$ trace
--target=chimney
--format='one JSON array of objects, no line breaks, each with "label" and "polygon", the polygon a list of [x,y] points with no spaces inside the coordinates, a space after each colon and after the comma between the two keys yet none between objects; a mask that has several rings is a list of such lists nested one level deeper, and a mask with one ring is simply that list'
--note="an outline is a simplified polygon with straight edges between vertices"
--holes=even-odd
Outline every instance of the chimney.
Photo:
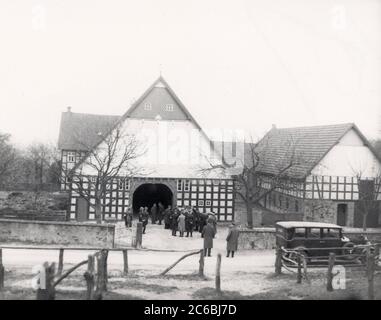
[{"label": "chimney", "polygon": [[67,112],[71,112],[71,106],[68,106],[67,108]]},{"label": "chimney", "polygon": [[272,129],[276,129],[276,125],[274,124],[272,124]]}]

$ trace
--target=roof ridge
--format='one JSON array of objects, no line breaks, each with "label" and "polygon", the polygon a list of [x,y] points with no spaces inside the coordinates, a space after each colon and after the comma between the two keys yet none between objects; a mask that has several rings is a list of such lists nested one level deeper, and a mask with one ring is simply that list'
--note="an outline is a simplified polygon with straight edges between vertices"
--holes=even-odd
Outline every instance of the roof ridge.
[{"label": "roof ridge", "polygon": [[327,127],[344,126],[353,126],[356,124],[353,122],[349,122],[347,123],[343,123],[331,124],[321,125],[303,126],[291,127],[275,128],[275,131],[280,130],[300,129],[310,128]]},{"label": "roof ridge", "polygon": [[63,111],[62,114],[69,114],[80,115],[93,116],[97,116],[114,117],[121,117],[121,115],[117,115],[103,114],[87,113],[77,112],[67,111]]}]

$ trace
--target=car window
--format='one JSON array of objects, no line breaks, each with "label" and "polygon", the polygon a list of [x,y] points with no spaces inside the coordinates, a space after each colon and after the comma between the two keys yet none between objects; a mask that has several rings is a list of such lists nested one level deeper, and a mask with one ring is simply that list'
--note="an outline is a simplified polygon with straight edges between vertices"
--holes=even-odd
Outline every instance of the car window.
[{"label": "car window", "polygon": [[340,239],[341,237],[340,229],[330,228],[324,228],[323,231],[323,238]]},{"label": "car window", "polygon": [[320,238],[320,228],[309,228],[308,231],[307,237],[310,238]]},{"label": "car window", "polygon": [[295,229],[290,229],[290,231],[288,231],[292,234],[290,234],[290,238],[305,238],[305,228],[293,228]]}]

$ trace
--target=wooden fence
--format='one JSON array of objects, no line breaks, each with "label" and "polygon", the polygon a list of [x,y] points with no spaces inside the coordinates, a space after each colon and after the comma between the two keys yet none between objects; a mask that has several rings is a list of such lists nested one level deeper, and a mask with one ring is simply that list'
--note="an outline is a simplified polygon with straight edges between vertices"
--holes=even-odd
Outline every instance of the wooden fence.
[{"label": "wooden fence", "polygon": [[[55,263],[44,262],[43,266],[43,270],[45,277],[45,284],[42,288],[38,288],[36,292],[36,300],[54,300],[55,296],[56,288],[62,281],[79,268],[87,264],[87,270],[83,273],[86,283],[86,298],[89,300],[99,300],[103,298],[103,294],[107,291],[108,274],[107,269],[107,260],[109,251],[121,251],[123,259],[123,276],[127,276],[129,272],[128,261],[128,250],[150,251],[169,252],[173,252],[173,250],[161,250],[130,248],[105,248],[53,247],[42,247],[12,246],[0,246],[0,291],[4,290],[5,273],[3,262],[3,249],[41,250],[54,250],[58,251],[58,263],[57,272]],[[97,252],[89,255],[87,259],[80,262],[63,273],[64,265],[64,254],[65,250],[93,250]],[[204,266],[204,250],[200,249],[186,254],[158,275],[163,277],[181,261],[190,256],[198,254],[200,255],[198,263],[198,276],[205,279]],[[221,294],[221,254],[218,254],[216,267],[215,280],[216,292]]]}]

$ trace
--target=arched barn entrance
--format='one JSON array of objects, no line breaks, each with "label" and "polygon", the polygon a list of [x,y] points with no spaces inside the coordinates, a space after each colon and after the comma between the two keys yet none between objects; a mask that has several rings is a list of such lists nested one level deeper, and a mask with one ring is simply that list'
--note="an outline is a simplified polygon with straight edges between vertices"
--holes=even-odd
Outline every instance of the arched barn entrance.
[{"label": "arched barn entrance", "polygon": [[140,207],[146,207],[151,208],[153,204],[161,202],[165,208],[172,204],[173,194],[169,187],[163,184],[146,183],[138,187],[133,194],[133,212],[136,213],[138,212]]}]

